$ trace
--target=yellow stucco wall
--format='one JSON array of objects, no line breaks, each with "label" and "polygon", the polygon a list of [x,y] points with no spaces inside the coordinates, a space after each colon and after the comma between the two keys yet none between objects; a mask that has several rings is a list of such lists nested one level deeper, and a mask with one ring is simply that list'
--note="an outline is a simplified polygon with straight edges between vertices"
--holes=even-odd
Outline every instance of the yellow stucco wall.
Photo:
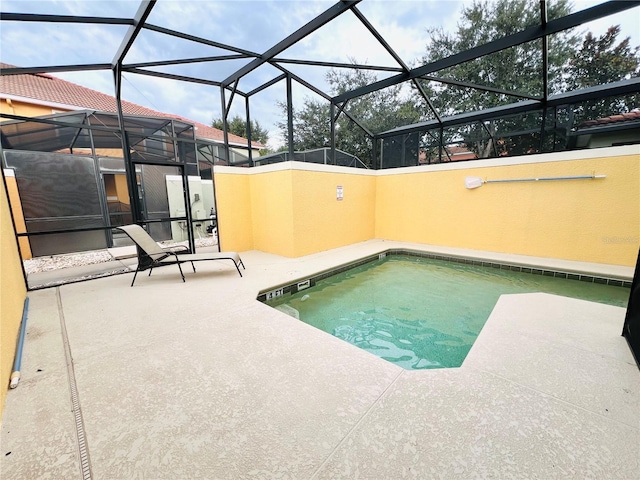
[{"label": "yellow stucco wall", "polygon": [[130,201],[128,191],[127,180],[126,175],[122,174],[118,174],[114,175],[116,195],[118,197],[118,201],[125,204],[130,204]]},{"label": "yellow stucco wall", "polygon": [[[404,241],[551,258],[629,266],[634,265],[640,238],[640,149],[636,146],[504,159],[499,159],[371,172],[292,163],[245,169],[229,167],[216,167],[216,184],[222,249],[239,251],[253,249],[290,257],[297,257],[374,238]],[[606,179],[490,184],[471,190],[465,188],[464,177],[475,176],[490,180],[517,178],[589,175],[606,174]],[[336,201],[336,188],[340,184],[343,188],[344,200]]]},{"label": "yellow stucco wall", "polygon": [[[54,109],[49,106],[45,106],[28,103],[2,98],[0,101],[0,113],[4,113],[29,117],[41,116],[46,115],[50,115],[54,113]],[[55,109],[56,113],[65,109]],[[7,121],[11,119],[0,119],[0,121]]]},{"label": "yellow stucco wall", "polygon": [[103,178],[105,186],[105,190],[108,201],[117,201],[128,205],[130,202],[128,194],[128,189],[125,174],[104,174]]},{"label": "yellow stucco wall", "polygon": [[[238,251],[254,249],[289,257],[297,257],[374,238],[375,225],[375,176],[364,173],[352,173],[347,169],[335,169],[331,171],[310,171],[297,165],[281,164],[277,167],[260,167],[249,170],[231,167],[216,167],[215,179],[222,249]],[[343,186],[343,200],[336,200],[337,185]]]},{"label": "yellow stucco wall", "polygon": [[[16,179],[15,177],[6,175],[5,180],[15,224],[18,233],[26,233],[26,225],[22,211],[19,192]],[[28,238],[22,236],[19,240],[21,254],[23,259],[32,259],[32,254]]]},{"label": "yellow stucco wall", "polygon": [[[635,264],[640,234],[640,154],[622,156],[455,170],[403,173],[380,175],[377,179],[376,236],[380,238],[552,258],[630,266]],[[496,184],[486,184],[470,191],[464,187],[465,176],[477,176],[487,180],[496,179],[587,175],[606,174],[606,179]]]},{"label": "yellow stucco wall", "polygon": [[293,206],[293,173],[290,169],[281,171],[274,171],[250,175],[250,185],[251,207],[253,224],[252,235],[255,249],[289,257],[294,256],[296,238],[294,230]]},{"label": "yellow stucco wall", "polygon": [[115,180],[113,175],[107,175],[109,174],[103,176],[103,181],[104,183],[106,196],[108,201],[112,201],[117,199],[117,194],[115,184]]},{"label": "yellow stucco wall", "polygon": [[[360,173],[324,172],[293,170],[292,204],[293,208],[293,228],[295,241],[293,256],[297,257],[371,239],[375,232],[375,211],[376,181],[375,176]],[[337,186],[342,186],[343,200],[337,200]]]},{"label": "yellow stucco wall", "polygon": [[245,172],[233,173],[232,167],[215,167],[215,186],[217,201],[217,216],[219,228],[221,250],[232,251],[254,250],[250,188],[250,176]]},{"label": "yellow stucco wall", "polygon": [[8,201],[5,190],[4,185],[0,185],[0,318],[0,414],[3,409],[14,359],[16,344],[21,322],[26,291],[26,287],[20,263],[21,261],[15,239],[15,234],[11,220]]}]

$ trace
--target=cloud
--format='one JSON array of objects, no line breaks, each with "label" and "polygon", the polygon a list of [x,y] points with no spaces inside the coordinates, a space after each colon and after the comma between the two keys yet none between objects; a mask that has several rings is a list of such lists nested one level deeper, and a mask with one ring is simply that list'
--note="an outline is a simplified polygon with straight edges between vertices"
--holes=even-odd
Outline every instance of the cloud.
[{"label": "cloud", "polygon": [[427,27],[442,27],[446,30],[454,30],[462,2],[461,0],[450,0],[442,2],[406,1],[384,1],[364,2],[358,6],[372,24],[401,58],[410,65],[424,53],[427,40]]},{"label": "cloud", "polygon": [[139,2],[128,0],[111,0],[107,1],[101,0],[2,0],[2,12],[12,12],[46,14],[76,15],[83,16],[114,17],[133,17],[138,8]]},{"label": "cloud", "polygon": [[112,72],[110,70],[106,71],[100,71],[74,72],[57,73],[55,76],[70,82],[82,85],[88,88],[110,95],[115,95],[115,86]]},{"label": "cloud", "polygon": [[[636,46],[640,45],[640,7],[637,7],[585,24],[579,27],[580,32],[590,31],[597,35],[601,35],[605,33],[609,27],[620,24],[621,32],[618,38],[620,40],[630,36],[632,46]],[[574,11],[584,10],[600,3],[602,3],[594,0],[576,0]]]},{"label": "cloud", "polygon": [[[243,1],[163,0],[156,4],[149,18],[150,23],[242,48],[261,54],[334,4],[336,0],[278,1]],[[111,62],[128,28],[123,26],[2,22],[0,60],[20,66],[56,65]],[[470,0],[365,0],[356,6],[411,68],[422,55],[427,42],[427,28],[441,26],[446,31],[455,31],[461,6]],[[348,62],[351,57],[362,63],[397,66],[395,61],[351,12],[347,12],[278,56],[340,62]],[[173,113],[204,123],[221,115],[220,88],[137,75],[128,73],[123,84],[123,99],[168,113]],[[139,2],[130,0],[49,0],[29,1],[2,0],[2,11],[13,12],[132,17],[138,9]],[[230,52],[143,29],[126,58],[126,63],[217,55]],[[251,116],[274,134],[278,132],[275,126],[281,115],[276,102],[286,100],[284,81],[251,98]],[[157,67],[161,71],[216,80],[221,80],[250,60]],[[634,46],[640,43],[640,7],[587,25],[595,34],[601,34],[612,24],[622,24],[622,37],[631,35]],[[74,82],[113,95],[113,84],[110,72],[80,72],[56,75]],[[279,75],[280,70],[265,64],[241,80],[239,89],[248,91]],[[289,69],[320,89],[328,90],[325,76],[328,69],[290,65]],[[301,106],[305,96],[314,96],[306,88],[295,86],[294,105]],[[602,3],[602,0],[575,0],[575,11]],[[230,114],[244,116],[244,100],[237,97]]]},{"label": "cloud", "polygon": [[45,24],[27,23],[21,24],[13,22],[2,26],[0,37],[2,42],[1,57],[4,62],[21,66],[37,66],[60,65],[94,63],[109,63],[112,59],[119,44],[126,30],[125,26],[84,25],[80,24],[70,27],[65,24]]}]

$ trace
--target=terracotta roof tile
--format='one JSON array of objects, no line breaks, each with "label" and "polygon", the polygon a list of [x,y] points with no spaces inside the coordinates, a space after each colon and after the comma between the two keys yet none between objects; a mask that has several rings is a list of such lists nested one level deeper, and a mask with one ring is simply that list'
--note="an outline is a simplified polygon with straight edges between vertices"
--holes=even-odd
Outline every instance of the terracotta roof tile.
[{"label": "terracotta roof tile", "polygon": [[614,123],[632,121],[636,120],[640,120],[640,109],[635,109],[630,112],[624,113],[582,122],[578,127],[587,127],[599,125],[605,125]]},{"label": "terracotta roof tile", "polygon": [[[0,76],[0,93],[60,104],[85,109],[112,112],[116,112],[116,104],[115,97],[45,74],[27,74],[25,75],[14,75]],[[206,125],[180,116],[161,112],[123,100],[122,105],[124,113],[129,115],[148,116],[175,118],[197,126],[196,137],[222,142],[224,137],[221,130]],[[246,145],[246,139],[229,133],[229,142]],[[7,68],[15,68],[15,66],[0,62],[0,69]],[[257,142],[251,142],[255,149],[265,146]]]}]

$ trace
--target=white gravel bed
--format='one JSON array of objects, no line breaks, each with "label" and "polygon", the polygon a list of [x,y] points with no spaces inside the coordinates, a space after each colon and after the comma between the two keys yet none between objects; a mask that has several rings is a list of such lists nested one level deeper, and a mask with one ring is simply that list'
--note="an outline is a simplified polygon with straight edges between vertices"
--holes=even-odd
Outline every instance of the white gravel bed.
[{"label": "white gravel bed", "polygon": [[105,250],[94,251],[79,253],[38,257],[24,261],[24,270],[28,274],[52,271],[67,268],[102,263],[112,261],[113,257]]},{"label": "white gravel bed", "polygon": [[[27,275],[35,273],[47,272],[74,267],[103,263],[115,260],[113,256],[106,250],[98,250],[94,251],[38,257],[23,261],[24,268]],[[217,241],[216,237],[207,237],[195,239],[196,248],[216,245]],[[187,245],[187,242],[159,242],[164,247],[173,247],[181,245]]]},{"label": "white gravel bed", "polygon": [[67,279],[55,280],[40,284],[29,284],[29,288],[33,290],[47,288],[66,284],[71,283],[81,282],[82,281],[111,276],[119,274],[127,273],[135,271],[125,267],[120,269],[115,270],[106,272],[95,273],[95,274],[76,277],[72,279]]}]

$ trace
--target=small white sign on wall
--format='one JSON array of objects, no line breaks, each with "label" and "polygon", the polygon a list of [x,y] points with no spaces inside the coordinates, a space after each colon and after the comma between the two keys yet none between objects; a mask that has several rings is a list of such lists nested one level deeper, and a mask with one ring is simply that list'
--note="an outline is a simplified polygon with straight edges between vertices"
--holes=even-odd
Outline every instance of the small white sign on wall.
[{"label": "small white sign on wall", "polygon": [[338,201],[342,201],[344,196],[343,187],[342,185],[338,185],[336,188],[336,198]]}]

